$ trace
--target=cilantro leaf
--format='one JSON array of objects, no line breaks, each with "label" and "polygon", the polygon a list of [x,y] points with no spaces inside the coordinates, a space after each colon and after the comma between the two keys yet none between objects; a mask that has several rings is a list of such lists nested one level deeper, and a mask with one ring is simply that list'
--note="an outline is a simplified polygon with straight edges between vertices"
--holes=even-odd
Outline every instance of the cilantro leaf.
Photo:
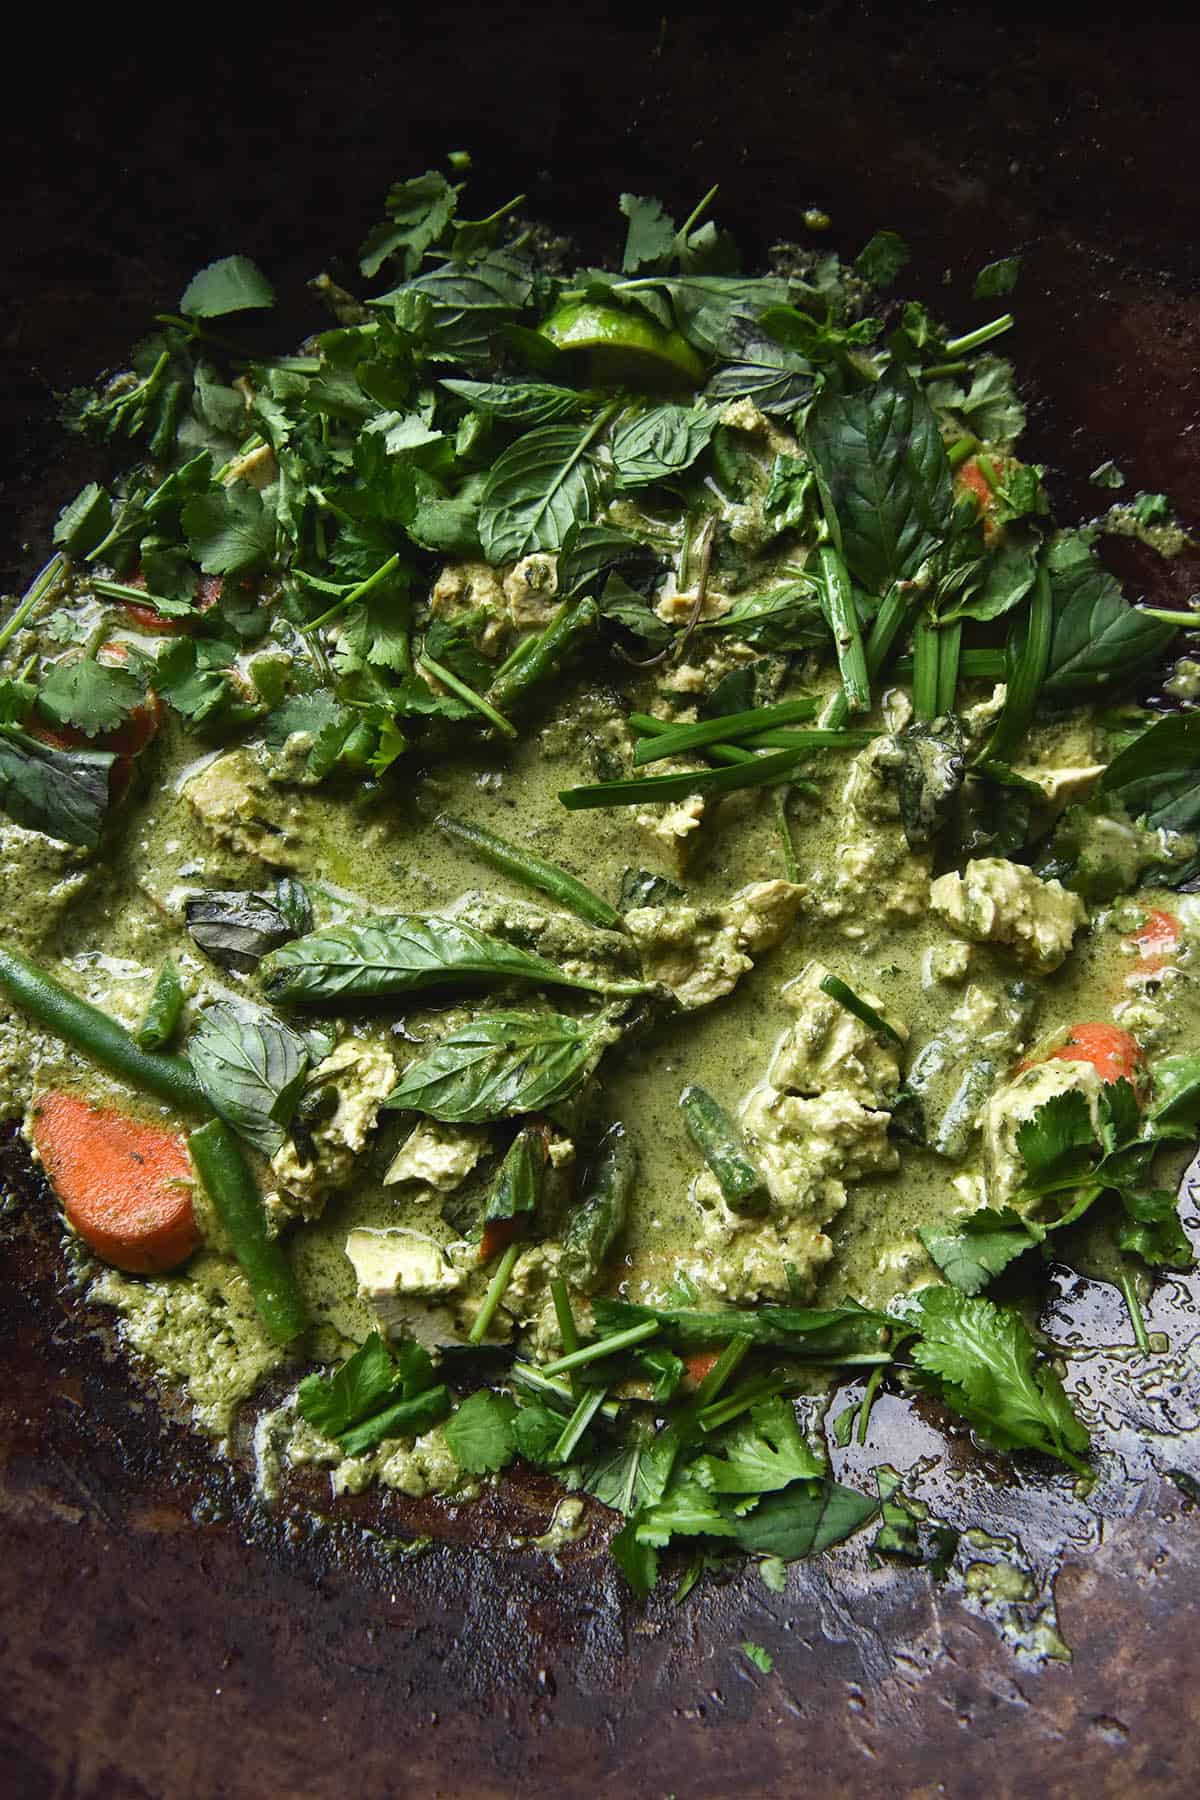
[{"label": "cilantro leaf", "polygon": [[620,210],[629,221],[621,268],[626,275],[633,275],[646,268],[666,264],[675,246],[676,224],[656,198],[638,196],[631,193],[622,193],[619,200]]},{"label": "cilantro leaf", "polygon": [[91,738],[114,729],[135,710],[144,698],[145,687],[129,670],[98,663],[88,657],[71,662],[60,662],[49,671],[39,687],[38,708],[43,716],[54,726],[74,726]]},{"label": "cilantro leaf", "polygon": [[104,488],[92,481],[84,487],[76,497],[62,508],[55,523],[53,542],[64,547],[74,556],[84,556],[98,545],[111,526],[112,499]]},{"label": "cilantro leaf", "polygon": [[641,1598],[647,1597],[657,1583],[659,1552],[655,1546],[639,1538],[637,1520],[631,1517],[620,1532],[611,1539],[609,1549],[632,1591]]},{"label": "cilantro leaf", "polygon": [[1021,269],[1021,256],[1011,255],[986,264],[982,267],[976,276],[973,287],[973,297],[977,299],[999,297],[1012,291],[1017,284]]},{"label": "cilantro leaf", "polygon": [[730,1429],[721,1446],[721,1455],[699,1457],[692,1467],[696,1478],[704,1488],[714,1492],[745,1494],[766,1492],[786,1487],[792,1480],[819,1478],[826,1472],[824,1462],[801,1433],[792,1404],[779,1396],[752,1409],[749,1422],[742,1421]]},{"label": "cilantro leaf", "polygon": [[360,250],[359,266],[363,276],[374,277],[385,261],[394,256],[399,260],[407,277],[415,274],[425,252],[441,236],[455,215],[459,190],[438,171],[428,172],[392,186],[385,201],[386,219],[372,228]]},{"label": "cilantro leaf", "polygon": [[258,566],[272,555],[275,545],[275,526],[260,495],[243,482],[198,495],[184,506],[182,516],[190,553],[206,574],[231,574]]},{"label": "cilantro leaf", "polygon": [[238,254],[211,262],[191,279],[179,302],[181,312],[190,317],[212,318],[243,310],[272,307],[276,301],[274,291],[266,277],[249,258]]},{"label": "cilantro leaf", "polygon": [[1054,1095],[1016,1129],[1016,1145],[1027,1167],[1026,1188],[1034,1192],[1084,1172],[1097,1145],[1096,1135],[1086,1098],[1081,1091],[1075,1089]]},{"label": "cilantro leaf", "polygon": [[931,1258],[954,1287],[969,1295],[976,1295],[1018,1257],[1040,1240],[1011,1208],[998,1209],[984,1208],[961,1221],[958,1230],[939,1225],[918,1228],[918,1235]]},{"label": "cilantro leaf", "polygon": [[446,1423],[444,1433],[447,1442],[461,1469],[468,1474],[494,1473],[505,1467],[516,1453],[517,1443],[514,1426],[517,1410],[515,1402],[508,1395],[481,1388],[467,1397]]},{"label": "cilantro leaf", "polygon": [[1185,1270],[1191,1268],[1195,1259],[1190,1242],[1179,1220],[1177,1196],[1172,1190],[1157,1190],[1122,1192],[1127,1218],[1117,1235],[1117,1245],[1123,1251],[1135,1253],[1151,1266]]},{"label": "cilantro leaf", "polygon": [[1019,1313],[946,1286],[922,1289],[912,1313],[921,1333],[910,1351],[916,1365],[932,1377],[943,1400],[1000,1450],[1030,1449],[1055,1457],[1082,1473],[1091,1438],[1075,1414],[1060,1380],[1048,1364],[1039,1364],[1034,1341]]},{"label": "cilantro leaf", "polygon": [[0,725],[21,726],[29,715],[37,696],[37,688],[34,683],[10,678],[0,678]]},{"label": "cilantro leaf", "polygon": [[737,1536],[737,1527],[688,1470],[675,1475],[659,1500],[636,1515],[636,1535],[638,1543],[663,1548],[675,1536],[709,1536],[732,1537]]},{"label": "cilantro leaf", "polygon": [[911,259],[911,251],[906,241],[896,232],[885,229],[874,233],[852,264],[855,275],[875,288],[889,287]]},{"label": "cilantro leaf", "polygon": [[390,1351],[378,1332],[372,1332],[359,1349],[329,1376],[311,1374],[301,1382],[297,1391],[297,1407],[302,1417],[326,1436],[335,1439],[382,1407],[390,1397],[396,1381],[396,1367]]},{"label": "cilantro leaf", "polygon": [[607,1506],[628,1516],[654,1504],[662,1497],[678,1451],[678,1438],[671,1429],[660,1432],[648,1441],[627,1443],[606,1455],[584,1464],[578,1470],[577,1485]]},{"label": "cilantro leaf", "polygon": [[747,1640],[741,1643],[740,1647],[742,1652],[753,1665],[763,1674],[770,1674],[774,1666],[774,1659],[770,1653],[757,1643]]}]

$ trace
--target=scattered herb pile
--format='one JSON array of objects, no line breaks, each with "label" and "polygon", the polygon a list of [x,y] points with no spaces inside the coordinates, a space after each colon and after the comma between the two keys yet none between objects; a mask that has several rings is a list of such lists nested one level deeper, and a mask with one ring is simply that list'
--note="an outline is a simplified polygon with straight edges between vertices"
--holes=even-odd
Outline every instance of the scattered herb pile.
[{"label": "scattered herb pile", "polygon": [[[433,172],[397,185],[360,258],[370,300],[316,282],[340,321],[286,356],[240,350],[275,297],[260,270],[237,255],[203,269],[121,374],[67,401],[69,427],[110,444],[127,466],[107,485],[91,482],[59,515],[55,557],[0,629],[0,649],[25,656],[0,683],[0,805],[12,820],[89,851],[99,847],[165,708],[203,747],[253,741],[308,783],[393,783],[450,748],[520,736],[579,654],[622,666],[677,661],[689,646],[735,639],[767,660],[817,656],[840,673],[830,700],[764,698],[752,666],[729,674],[697,723],[632,713],[633,770],[561,794],[566,808],[623,806],[768,785],[786,795],[879,733],[866,723],[885,681],[911,680],[915,718],[898,734],[894,777],[907,839],[951,868],[976,855],[1028,861],[1095,901],[1144,883],[1178,886],[1200,871],[1200,718],[1123,705],[1189,618],[1130,604],[1096,555],[1097,532],[1055,529],[1038,469],[1012,453],[1025,418],[1008,363],[993,353],[1011,314],[954,337],[919,304],[883,298],[908,258],[895,233],[877,233],[850,268],[831,255],[784,250],[772,274],[748,276],[703,203],[680,229],[655,200],[622,196],[627,232],[621,271],[563,268],[562,248],[520,220],[520,200],[481,220],[462,216],[462,185]],[[596,1293],[636,1176],[619,1125],[595,1150],[553,1288],[562,1349],[548,1364],[506,1354],[473,1361],[539,1206],[546,1154],[537,1120],[574,1096],[611,1047],[666,1001],[636,969],[591,978],[457,918],[363,916],[317,927],[308,888],[288,877],[268,892],[210,892],[187,904],[186,931],[209,959],[258,988],[203,1008],[174,1056],[185,1008],[177,970],[165,965],[135,1040],[5,951],[0,985],[35,1017],[126,1077],[211,1115],[191,1136],[194,1155],[276,1336],[290,1342],[305,1321],[238,1141],[268,1157],[321,1123],[309,1077],[335,1041],[321,1017],[428,989],[501,987],[544,997],[480,1012],[409,1063],[385,1106],[442,1121],[515,1126],[487,1206],[480,1251],[494,1272],[468,1345],[436,1361],[416,1343],[371,1337],[343,1366],[300,1383],[299,1413],[351,1456],[440,1425],[464,1478],[494,1474],[519,1458],[624,1515],[612,1551],[637,1592],[654,1587],[661,1550],[680,1539],[695,1550],[682,1588],[729,1550],[779,1563],[815,1553],[875,1519],[880,1550],[918,1557],[912,1521],[887,1484],[869,1496],[833,1480],[824,1441],[792,1404],[815,1372],[866,1375],[860,1433],[882,1379],[934,1395],[996,1449],[1037,1452],[1085,1475],[1090,1437],[1021,1313],[982,1294],[1010,1265],[1101,1204],[1115,1209],[1120,1252],[1151,1267],[1189,1264],[1173,1194],[1153,1184],[1154,1153],[1193,1136],[1200,1121],[1200,1055],[1167,1058],[1147,1095],[1124,1078],[1104,1087],[1095,1120],[1080,1093],[1055,1096],[1019,1129],[1029,1210],[989,1209],[921,1234],[945,1281],[890,1309],[779,1307],[653,1310]],[[557,606],[498,662],[480,649],[481,617],[430,611],[429,585],[446,560],[508,565],[540,552],[557,555]],[[1031,783],[1013,767],[1035,719],[1111,702],[1116,751],[1096,791],[1043,836]],[[615,931],[626,907],[672,897],[665,879],[633,871],[619,908],[557,866],[449,818],[447,835],[597,928]],[[768,1197],[731,1121],[700,1087],[684,1093],[688,1127],[731,1209],[753,1213]],[[796,434],[758,486],[726,410],[741,401]],[[961,721],[964,683],[1000,679],[1007,694],[982,748],[968,749]],[[609,503],[631,495],[683,519],[682,533],[615,524]],[[1135,868],[1094,855],[1096,819],[1140,827]],[[897,1031],[835,975],[825,991],[883,1038]],[[1013,256],[980,271],[976,297],[1007,295],[1019,276]],[[654,603],[670,570],[692,610],[669,623]],[[926,1133],[915,1085],[897,1102],[897,1128]],[[756,555],[727,527],[731,506],[755,512]],[[1168,516],[1162,496],[1138,496],[1133,511],[1145,525]],[[707,614],[705,585],[719,570],[734,600]],[[777,572],[754,585],[765,546]]]}]

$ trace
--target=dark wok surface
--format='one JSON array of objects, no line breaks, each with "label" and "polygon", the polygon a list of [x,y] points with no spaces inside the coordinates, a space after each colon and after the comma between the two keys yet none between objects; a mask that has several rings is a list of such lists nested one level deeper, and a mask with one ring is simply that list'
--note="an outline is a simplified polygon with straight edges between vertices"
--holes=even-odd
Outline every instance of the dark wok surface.
[{"label": "dark wok surface", "polygon": [[[956,1441],[936,1482],[947,1513],[968,1478],[973,1516],[995,1531],[1017,1529],[1033,1561],[1064,1522],[1073,1535],[1054,1594],[1072,1665],[1019,1661],[986,1620],[918,1572],[869,1568],[861,1545],[794,1571],[782,1597],[749,1578],[706,1588],[683,1609],[633,1605],[590,1540],[552,1560],[510,1545],[545,1528],[554,1494],[534,1482],[455,1515],[396,1501],[353,1503],[328,1527],[317,1487],[269,1515],[186,1428],[181,1410],[154,1402],[65,1286],[49,1204],[12,1144],[0,1151],[18,1206],[0,1221],[0,1792],[37,1796],[587,1793],[612,1780],[646,1796],[853,1791],[860,1795],[1193,1792],[1200,1656],[1189,1608],[1200,1564],[1196,1512],[1157,1468],[1188,1461],[1182,1430],[1200,1418],[1200,1382],[1186,1357],[1153,1384],[1117,1355],[1088,1372],[1116,1414],[1161,1433],[1153,1460],[1133,1444],[1098,1502],[1103,1524],[1039,1471],[983,1464]],[[979,263],[1019,247],[1026,256],[1012,349],[1035,405],[1029,452],[1046,461],[1061,517],[1100,510],[1086,474],[1110,454],[1136,488],[1167,488],[1187,520],[1200,521],[1200,267],[1194,197],[1200,138],[1193,96],[1200,33],[1146,9],[1046,26],[948,8],[803,7],[776,28],[744,11],[613,24],[595,7],[510,19],[471,5],[409,37],[386,9],[289,13],[294,37],[271,42],[261,19],[172,53],[131,26],[49,35],[9,98],[0,295],[7,360],[0,459],[0,585],[11,590],[42,558],[52,515],[83,479],[49,422],[52,392],[114,360],[202,261],[240,249],[294,286],[364,234],[388,182],[463,144],[475,152],[481,203],[525,187],[535,209],[600,253],[616,249],[612,205],[619,188],[656,192],[677,211],[719,178],[722,216],[754,255],[820,203],[834,215],[833,244],[849,254],[880,223],[903,231],[918,251],[910,288],[938,305],[945,268],[956,278],[946,310],[965,326],[988,314],[964,297]],[[1053,1335],[1119,1343],[1126,1334],[1106,1291],[1063,1279],[1046,1322]],[[877,1411],[869,1458],[907,1466],[942,1444],[936,1426],[890,1402]],[[1149,1319],[1182,1346],[1194,1331],[1194,1300],[1176,1281],[1158,1293]],[[1142,572],[1155,593],[1181,599],[1200,585],[1196,562]],[[417,1560],[393,1560],[382,1537],[429,1527],[448,1542]],[[774,1652],[775,1673],[763,1677],[736,1650],[749,1637]]]}]

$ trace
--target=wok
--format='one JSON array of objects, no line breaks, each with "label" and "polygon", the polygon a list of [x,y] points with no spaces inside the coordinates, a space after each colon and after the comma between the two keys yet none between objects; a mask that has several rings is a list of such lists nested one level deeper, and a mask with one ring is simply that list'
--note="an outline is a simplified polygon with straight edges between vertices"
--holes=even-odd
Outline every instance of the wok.
[{"label": "wok", "polygon": [[[473,1509],[365,1498],[329,1511],[320,1487],[294,1488],[274,1513],[256,1504],[245,1461],[225,1466],[188,1430],[183,1408],[150,1392],[68,1286],[48,1196],[13,1138],[0,1151],[11,1206],[0,1220],[1,1787],[26,1796],[446,1794],[583,1794],[615,1780],[641,1793],[1092,1794],[1194,1792],[1200,1649],[1190,1605],[1200,1563],[1196,1510],[1164,1470],[1196,1467],[1187,1433],[1200,1416],[1193,1281],[1161,1283],[1148,1316],[1177,1346],[1167,1363],[1101,1351],[1083,1371],[1113,1428],[1090,1507],[1037,1467],[989,1459],[900,1401],[881,1402],[857,1474],[882,1458],[909,1470],[935,1513],[1013,1539],[1037,1591],[1024,1622],[1052,1595],[1070,1663],[1015,1654],[980,1602],[901,1565],[871,1566],[862,1540],[792,1572],[780,1597],[750,1574],[704,1586],[682,1608],[633,1602],[602,1553],[603,1530],[551,1557],[513,1544],[546,1528],[556,1491],[543,1481],[512,1482]],[[614,19],[597,6],[523,14],[462,3],[450,14],[407,21],[387,8],[305,10],[203,26],[167,45],[168,19],[106,18],[33,39],[6,103],[3,456],[0,586],[14,592],[43,554],[53,513],[90,473],[89,454],[61,449],[51,393],[112,363],[202,261],[240,249],[292,289],[363,237],[388,183],[465,145],[475,153],[479,210],[522,187],[533,211],[577,235],[587,255],[614,252],[617,191],[657,192],[675,212],[720,179],[720,215],[754,258],[822,205],[844,253],[886,223],[916,247],[906,286],[950,311],[965,326],[986,315],[965,298],[979,264],[1017,248],[1025,256],[1013,350],[1034,406],[1029,441],[1064,519],[1101,510],[1085,477],[1104,457],[1199,521],[1200,263],[1193,198],[1200,143],[1193,84],[1200,30],[1144,7],[1031,23],[1007,9],[807,5],[775,23],[746,9]],[[1120,1345],[1129,1337],[1113,1292],[1058,1271],[1044,1323],[1058,1340]],[[1132,572],[1178,604],[1200,583],[1196,560]],[[429,1530],[439,1541],[424,1557],[401,1558],[392,1540]],[[766,1645],[776,1665],[764,1676],[737,1651],[743,1638]]]}]

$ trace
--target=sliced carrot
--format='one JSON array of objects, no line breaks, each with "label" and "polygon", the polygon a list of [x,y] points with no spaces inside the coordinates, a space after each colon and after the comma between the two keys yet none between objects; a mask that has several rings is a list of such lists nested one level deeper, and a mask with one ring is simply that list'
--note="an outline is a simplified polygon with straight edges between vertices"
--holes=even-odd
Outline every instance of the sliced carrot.
[{"label": "sliced carrot", "polygon": [[39,1097],[34,1106],[34,1144],[71,1225],[101,1259],[129,1273],[154,1274],[175,1268],[196,1250],[199,1240],[192,1198],[193,1172],[182,1134],[138,1121],[112,1110],[97,1108],[73,1094],[56,1089]]},{"label": "sliced carrot", "polygon": [[1142,1054],[1137,1042],[1130,1034],[1111,1024],[1103,1022],[1085,1022],[1070,1027],[1065,1041],[1039,1060],[1063,1059],[1091,1063],[1103,1083],[1111,1083],[1124,1079],[1136,1085],[1139,1077]]},{"label": "sliced carrot", "polygon": [[1129,934],[1127,941],[1136,948],[1144,973],[1154,973],[1166,965],[1172,958],[1178,947],[1182,932],[1180,921],[1176,916],[1162,909],[1151,909],[1137,930]]},{"label": "sliced carrot", "polygon": [[701,1384],[718,1360],[721,1352],[712,1351],[708,1352],[696,1352],[683,1358],[688,1379],[697,1386]]},{"label": "sliced carrot", "polygon": [[527,1222],[526,1216],[518,1215],[512,1218],[485,1221],[480,1244],[480,1261],[488,1262],[522,1235]]}]

